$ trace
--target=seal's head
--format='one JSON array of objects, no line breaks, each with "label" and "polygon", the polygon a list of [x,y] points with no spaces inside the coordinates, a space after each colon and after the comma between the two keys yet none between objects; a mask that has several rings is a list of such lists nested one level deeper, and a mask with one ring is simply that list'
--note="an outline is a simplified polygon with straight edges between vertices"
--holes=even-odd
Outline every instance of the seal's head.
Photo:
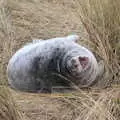
[{"label": "seal's head", "polygon": [[82,71],[83,71],[87,68],[89,60],[88,57],[82,56],[75,56],[77,57],[72,57],[68,62],[68,63],[67,67],[69,71],[72,75],[72,76],[79,77]]}]

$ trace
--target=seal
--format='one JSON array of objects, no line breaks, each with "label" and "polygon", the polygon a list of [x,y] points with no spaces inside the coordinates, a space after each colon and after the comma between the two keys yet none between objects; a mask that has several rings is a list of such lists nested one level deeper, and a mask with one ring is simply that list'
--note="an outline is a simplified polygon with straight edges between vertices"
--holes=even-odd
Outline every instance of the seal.
[{"label": "seal", "polygon": [[35,40],[31,43],[26,45],[22,48],[20,49],[13,55],[8,64],[7,71],[8,77],[8,81],[11,87],[19,90],[31,92],[51,92],[52,88],[52,87],[63,86],[70,86],[70,88],[73,84],[78,86],[79,87],[87,86],[91,86],[92,84],[95,80],[98,73],[98,64],[96,59],[92,52],[86,48],[78,44],[77,41],[79,40],[79,36],[75,35],[68,35],[70,36],[54,38],[46,40]]}]

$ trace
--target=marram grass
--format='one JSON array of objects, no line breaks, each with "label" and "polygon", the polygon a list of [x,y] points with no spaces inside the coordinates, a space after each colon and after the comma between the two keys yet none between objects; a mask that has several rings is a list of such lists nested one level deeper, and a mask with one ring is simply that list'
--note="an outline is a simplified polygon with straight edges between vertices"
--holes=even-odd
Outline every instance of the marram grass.
[{"label": "marram grass", "polygon": [[[120,39],[119,41],[120,35],[120,0],[74,0],[76,10],[77,14],[80,18],[80,22],[82,22],[85,28],[88,35],[89,35],[89,39],[88,43],[92,47],[94,51],[100,58],[104,60],[106,68],[107,76],[105,80],[107,85],[113,83],[119,83],[120,76]],[[53,115],[52,112],[48,113],[56,120],[96,120],[120,120],[120,108],[119,89],[115,89],[115,90],[111,88],[111,90],[97,90],[100,91],[95,93],[91,91],[88,92],[79,90],[78,89],[78,93],[66,94],[60,98],[53,98],[58,100],[59,105],[59,100],[62,101],[61,106]],[[5,73],[6,69],[6,65],[12,52],[12,48],[16,46],[14,43],[16,34],[13,29],[13,26],[11,20],[11,16],[15,24],[14,27],[18,25],[23,32],[18,34],[22,36],[27,36],[32,34],[32,32],[30,33],[27,31],[33,31],[35,34],[36,30],[30,29],[32,25],[33,26],[40,25],[40,23],[36,24],[30,21],[31,15],[30,17],[31,12],[37,16],[34,21],[38,22],[42,19],[41,14],[39,19],[38,13],[40,13],[38,8],[36,11],[36,5],[34,5],[35,1],[31,0],[30,1],[26,0],[22,1],[16,0],[17,1],[9,0],[1,0],[0,3],[0,50],[2,47],[2,52],[0,55],[0,71],[1,75],[0,84],[8,84],[3,80],[6,80]],[[11,93],[7,88],[1,87],[0,90],[0,120],[23,120],[18,110],[14,100],[12,97]],[[64,115],[58,116],[56,114],[58,110],[65,107]],[[42,4],[37,0],[35,2],[41,5]],[[23,39],[25,37],[21,37],[23,41],[26,42],[26,39]],[[57,24],[58,18],[54,19]],[[48,111],[45,109],[44,113],[46,114]],[[21,104],[26,104],[23,98],[23,103]],[[13,9],[12,16],[10,13]],[[46,33],[43,34],[46,38]],[[73,0],[69,2],[72,4]],[[40,9],[45,10],[44,7]],[[38,103],[34,103],[36,105],[37,107]],[[51,118],[45,117],[49,120]],[[36,36],[41,37],[39,34]],[[42,103],[43,107],[44,109],[44,105]],[[46,11],[44,14],[48,12]],[[32,101],[30,104],[34,102]],[[20,95],[23,93],[19,94]],[[28,101],[29,103],[29,98]]]},{"label": "marram grass", "polygon": [[0,86],[0,120],[22,120],[22,117],[20,113],[18,112],[17,107],[15,104],[14,100],[13,99],[10,92],[6,87]]},{"label": "marram grass", "polygon": [[88,34],[89,38],[89,45],[90,43],[93,48],[93,51],[100,57],[104,60],[106,71],[107,76],[103,82],[106,81],[106,83],[104,84],[109,85],[114,83],[116,84],[120,83],[120,60],[120,11],[120,1],[118,0],[79,0],[75,0],[76,7],[77,13],[79,16],[82,23]]}]

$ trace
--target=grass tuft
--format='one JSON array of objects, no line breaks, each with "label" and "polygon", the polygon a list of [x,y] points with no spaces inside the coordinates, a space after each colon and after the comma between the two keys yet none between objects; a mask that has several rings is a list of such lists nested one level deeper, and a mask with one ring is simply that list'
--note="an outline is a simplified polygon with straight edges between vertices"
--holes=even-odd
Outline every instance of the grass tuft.
[{"label": "grass tuft", "polygon": [[120,83],[120,79],[119,81],[120,75],[120,39],[119,41],[120,35],[120,6],[120,1],[118,0],[112,1],[114,0],[75,0],[75,4],[77,5],[77,12],[83,25],[86,30],[87,34],[88,32],[89,39],[88,43],[92,46],[93,50],[100,58],[104,60],[105,65],[107,73],[106,74],[107,76],[103,82],[104,84],[109,85],[112,83]]},{"label": "grass tuft", "polygon": [[18,113],[17,106],[15,104],[10,92],[6,87],[1,86],[0,89],[0,120],[23,120],[21,115],[19,111]]}]

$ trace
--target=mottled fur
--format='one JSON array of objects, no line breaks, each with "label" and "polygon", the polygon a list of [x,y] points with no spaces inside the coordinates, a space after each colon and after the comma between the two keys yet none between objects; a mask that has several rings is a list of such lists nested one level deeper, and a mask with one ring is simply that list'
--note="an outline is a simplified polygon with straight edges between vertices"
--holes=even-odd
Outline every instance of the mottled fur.
[{"label": "mottled fur", "polygon": [[66,37],[60,38],[55,38],[47,40],[36,40],[30,44],[27,45],[22,48],[16,52],[10,60],[8,66],[7,70],[9,83],[13,88],[25,91],[30,91],[35,92],[39,91],[40,92],[51,92],[51,88],[55,86],[71,86],[71,82],[79,87],[84,86],[89,86],[94,82],[98,72],[98,65],[96,60],[92,52],[84,47],[76,43],[76,41],[80,38],[76,35],[71,35]]}]

